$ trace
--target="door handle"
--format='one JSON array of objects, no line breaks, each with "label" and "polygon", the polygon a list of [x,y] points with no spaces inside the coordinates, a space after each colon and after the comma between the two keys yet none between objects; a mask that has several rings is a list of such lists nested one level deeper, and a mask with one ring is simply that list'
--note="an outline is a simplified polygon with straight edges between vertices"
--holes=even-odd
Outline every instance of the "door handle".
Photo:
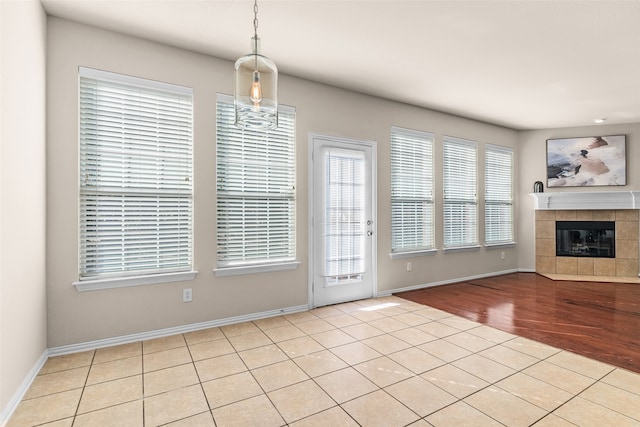
[{"label": "door handle", "polygon": [[368,232],[367,230],[367,236],[371,236],[373,235],[373,231],[369,230]]}]

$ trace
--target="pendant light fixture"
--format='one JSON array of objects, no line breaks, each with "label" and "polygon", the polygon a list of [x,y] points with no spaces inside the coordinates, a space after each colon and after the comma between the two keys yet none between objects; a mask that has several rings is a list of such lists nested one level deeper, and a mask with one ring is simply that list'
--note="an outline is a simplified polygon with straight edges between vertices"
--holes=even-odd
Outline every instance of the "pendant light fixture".
[{"label": "pendant light fixture", "polygon": [[276,129],[278,125],[277,80],[278,75],[277,68],[271,60],[259,54],[260,41],[257,34],[258,22],[257,14],[258,10],[257,0],[254,1],[254,35],[251,40],[252,52],[238,59],[235,64],[235,88],[234,93],[235,123],[237,127],[247,129]]}]

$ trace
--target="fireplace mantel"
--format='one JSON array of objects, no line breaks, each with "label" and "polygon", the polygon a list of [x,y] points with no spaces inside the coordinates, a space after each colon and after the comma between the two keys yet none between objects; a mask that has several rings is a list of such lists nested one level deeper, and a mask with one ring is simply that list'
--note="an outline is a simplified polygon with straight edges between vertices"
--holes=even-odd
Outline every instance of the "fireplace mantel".
[{"label": "fireplace mantel", "polygon": [[640,192],[628,191],[616,191],[614,192],[564,192],[530,193],[535,202],[535,210],[609,210],[640,209]]}]

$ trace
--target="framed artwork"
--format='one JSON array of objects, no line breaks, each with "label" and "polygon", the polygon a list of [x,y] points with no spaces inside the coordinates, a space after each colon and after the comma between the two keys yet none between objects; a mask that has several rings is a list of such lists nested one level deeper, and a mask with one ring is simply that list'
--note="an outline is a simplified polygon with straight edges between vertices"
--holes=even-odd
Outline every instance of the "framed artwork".
[{"label": "framed artwork", "polygon": [[614,135],[612,136],[602,136],[556,139],[547,139],[547,187],[612,186],[621,186],[626,185],[626,135]]}]

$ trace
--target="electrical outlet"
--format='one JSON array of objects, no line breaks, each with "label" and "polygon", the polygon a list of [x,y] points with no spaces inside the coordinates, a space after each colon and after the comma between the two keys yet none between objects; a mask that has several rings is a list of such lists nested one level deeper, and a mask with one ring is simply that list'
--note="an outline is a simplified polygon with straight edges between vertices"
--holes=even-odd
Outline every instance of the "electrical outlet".
[{"label": "electrical outlet", "polygon": [[183,290],[183,302],[191,302],[192,300],[192,289],[190,288],[186,288],[184,289]]},{"label": "electrical outlet", "polygon": [[407,272],[411,272],[412,270],[412,264],[411,262],[407,262],[406,266],[406,270]]},{"label": "electrical outlet", "polygon": [[505,253],[503,250],[501,253],[501,260],[505,260]]}]

